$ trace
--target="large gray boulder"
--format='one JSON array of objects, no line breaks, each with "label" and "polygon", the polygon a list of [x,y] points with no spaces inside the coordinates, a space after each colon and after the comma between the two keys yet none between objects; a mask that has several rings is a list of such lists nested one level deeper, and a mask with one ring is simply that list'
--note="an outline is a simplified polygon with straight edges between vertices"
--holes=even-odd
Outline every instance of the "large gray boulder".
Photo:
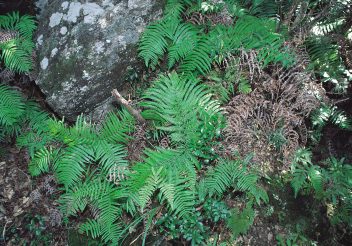
[{"label": "large gray boulder", "polygon": [[129,66],[136,66],[137,54],[137,42],[146,25],[160,16],[164,1],[160,0],[97,0],[93,1],[79,0],[72,1],[56,0],[38,0],[37,5],[40,9],[37,37],[37,51],[38,68],[36,82],[45,95],[48,103],[54,111],[72,121],[81,113],[92,116],[93,120],[98,120],[109,108],[111,104],[111,91],[114,87],[121,91],[124,86],[123,78]]}]

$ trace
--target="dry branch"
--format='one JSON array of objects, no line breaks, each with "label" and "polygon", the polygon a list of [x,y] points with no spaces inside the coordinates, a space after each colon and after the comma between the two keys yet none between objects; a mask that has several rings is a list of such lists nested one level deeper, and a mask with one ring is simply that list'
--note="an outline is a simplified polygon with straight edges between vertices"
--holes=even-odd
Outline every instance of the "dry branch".
[{"label": "dry branch", "polygon": [[137,119],[137,121],[143,124],[147,121],[142,117],[142,116],[139,111],[133,108],[125,98],[121,96],[119,92],[115,89],[112,92],[112,94],[120,105],[123,105],[129,112],[132,115]]}]

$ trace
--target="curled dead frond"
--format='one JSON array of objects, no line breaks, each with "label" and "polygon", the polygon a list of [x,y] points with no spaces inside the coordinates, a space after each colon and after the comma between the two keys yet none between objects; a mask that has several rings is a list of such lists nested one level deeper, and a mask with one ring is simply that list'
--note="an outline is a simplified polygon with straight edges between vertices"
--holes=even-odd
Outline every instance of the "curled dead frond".
[{"label": "curled dead frond", "polygon": [[128,147],[128,154],[129,152],[128,160],[131,161],[137,161],[141,160],[143,151],[145,148],[147,143],[146,132],[147,125],[145,124],[140,124],[136,126],[136,129],[132,135],[132,139],[133,138],[129,143],[127,147]]},{"label": "curled dead frond", "polygon": [[233,19],[226,9],[224,9],[220,12],[203,13],[201,12],[194,12],[188,16],[185,16],[186,21],[187,21],[195,25],[208,25],[215,26],[220,24],[221,25],[229,25],[233,24]]},{"label": "curled dead frond", "polygon": [[[250,54],[243,54],[242,60],[247,61],[246,66],[242,66],[242,74],[247,70],[247,79],[252,82],[254,89],[251,93],[238,95],[233,98],[226,107],[227,122],[228,122],[225,132],[225,145],[228,152],[238,151],[244,155],[254,152],[254,161],[259,164],[263,171],[275,171],[287,169],[292,156],[298,148],[305,145],[307,141],[307,131],[304,120],[310,113],[320,105],[320,101],[324,96],[324,91],[314,80],[313,76],[304,70],[305,66],[303,61],[298,62],[296,66],[288,69],[277,66],[273,68],[270,74],[261,70],[251,62]],[[280,161],[283,165],[275,165]]]}]

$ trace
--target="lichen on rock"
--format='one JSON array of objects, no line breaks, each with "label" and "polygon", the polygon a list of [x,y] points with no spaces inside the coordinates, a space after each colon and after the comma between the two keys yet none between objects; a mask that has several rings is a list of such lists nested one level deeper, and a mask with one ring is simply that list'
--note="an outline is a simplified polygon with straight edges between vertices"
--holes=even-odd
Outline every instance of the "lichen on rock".
[{"label": "lichen on rock", "polygon": [[153,0],[128,0],[64,1],[57,0],[48,2],[41,0],[36,3],[41,8],[37,36],[38,70],[36,82],[47,97],[47,101],[54,111],[68,119],[73,120],[81,113],[95,115],[96,108],[103,108],[106,112],[110,103],[109,98],[113,88],[122,89],[124,85],[123,76],[129,66],[137,66],[136,45],[142,32],[147,24],[161,16],[163,1]]}]

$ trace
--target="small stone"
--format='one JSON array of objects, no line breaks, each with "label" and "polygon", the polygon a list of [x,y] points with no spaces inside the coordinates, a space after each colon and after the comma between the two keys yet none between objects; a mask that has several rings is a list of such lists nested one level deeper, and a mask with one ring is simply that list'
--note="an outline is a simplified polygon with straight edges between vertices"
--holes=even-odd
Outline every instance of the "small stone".
[{"label": "small stone", "polygon": [[22,204],[26,204],[29,200],[29,197],[23,197],[23,199]]},{"label": "small stone", "polygon": [[24,212],[22,208],[21,208],[16,205],[14,208],[13,212],[13,216],[16,217],[20,215]]},{"label": "small stone", "polygon": [[270,231],[268,234],[268,241],[272,241],[273,239],[273,235]]},{"label": "small stone", "polygon": [[7,197],[10,201],[15,193],[13,189],[11,188],[7,188],[9,189],[5,189],[5,197]]},{"label": "small stone", "polygon": [[4,214],[4,216],[7,212],[3,205],[1,203],[0,206],[0,213]]}]

